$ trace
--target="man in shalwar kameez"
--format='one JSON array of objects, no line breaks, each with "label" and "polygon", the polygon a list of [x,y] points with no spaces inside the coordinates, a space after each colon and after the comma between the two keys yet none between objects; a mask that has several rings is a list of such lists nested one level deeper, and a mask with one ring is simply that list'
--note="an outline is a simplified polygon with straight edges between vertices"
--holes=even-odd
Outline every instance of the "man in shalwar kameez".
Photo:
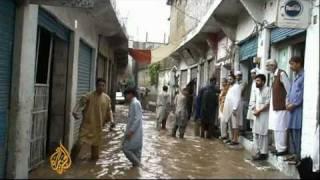
[{"label": "man in shalwar kameez", "polygon": [[229,88],[229,86],[227,78],[223,78],[222,83],[222,88],[219,95],[219,111],[220,129],[220,135],[219,139],[223,140],[221,141],[227,140],[227,123],[223,121],[223,111],[225,99]]},{"label": "man in shalwar kameez", "polygon": [[290,82],[288,76],[284,70],[278,68],[277,63],[274,59],[270,59],[266,61],[267,70],[274,74],[272,88],[270,105],[269,122],[269,129],[274,130],[274,138],[276,149],[275,155],[280,156],[287,155],[287,133],[289,117],[289,114],[286,107],[286,102],[288,101],[287,96],[289,92],[290,88]]},{"label": "man in shalwar kameez", "polygon": [[255,79],[255,85],[256,83],[257,90],[253,95],[250,104],[250,108],[252,111],[254,116],[256,116],[256,117],[253,123],[254,143],[254,147],[256,155],[253,158],[253,160],[263,160],[267,159],[268,151],[268,130],[269,112],[270,96],[271,92],[269,87],[265,86],[266,81],[266,77],[262,74],[258,74]]},{"label": "man in shalwar kameez", "polygon": [[304,63],[302,58],[298,57],[292,57],[289,62],[291,70],[295,73],[295,76],[288,96],[287,109],[289,112],[289,124],[288,128],[289,132],[289,143],[290,147],[289,150],[292,155],[286,159],[290,161],[289,163],[295,164],[300,160],[301,146],[301,134],[303,114],[303,101],[304,79],[304,72],[303,65]]},{"label": "man in shalwar kameez", "polygon": [[113,116],[111,106],[111,101],[109,96],[104,93],[106,84],[105,80],[101,79],[97,79],[96,84],[96,90],[89,93],[81,97],[79,101],[76,105],[73,111],[73,115],[76,120],[80,119],[79,113],[82,113],[82,122],[80,128],[79,134],[79,138],[74,147],[71,154],[74,161],[79,153],[82,146],[86,144],[91,146],[91,159],[95,160],[99,159],[99,150],[101,145],[102,135],[102,129],[106,122],[110,121],[114,127],[113,120]]},{"label": "man in shalwar kameez", "polygon": [[170,98],[168,92],[167,94],[168,88],[167,86],[163,86],[163,92],[158,95],[156,106],[157,106],[156,112],[157,110],[157,122],[156,127],[159,131],[160,129],[160,125],[162,129],[166,129],[166,121],[168,116],[170,104]]},{"label": "man in shalwar kameez", "polygon": [[[257,74],[257,68],[255,68],[250,71],[252,80],[251,88],[250,93],[249,106],[250,107],[253,105],[251,104],[250,103],[254,101],[252,101],[254,97],[256,92],[255,92],[257,88],[256,87],[255,78]],[[253,113],[255,113],[250,109],[252,108],[248,108],[247,116],[246,117],[250,122],[250,128],[253,128],[253,124],[256,117],[255,117]]]},{"label": "man in shalwar kameez", "polygon": [[244,120],[244,107],[246,103],[246,99],[245,95],[248,83],[247,82],[243,80],[242,73],[241,71],[236,71],[235,74],[237,83],[240,85],[241,89],[241,100],[238,109],[238,116],[240,124],[239,124],[241,131],[245,131],[247,129],[246,124],[246,122]]},{"label": "man in shalwar kameez", "polygon": [[142,116],[142,108],[140,103],[136,97],[137,93],[135,89],[131,88],[130,88],[125,91],[125,93],[126,99],[130,102],[129,108],[128,121],[127,123],[126,130],[123,142],[122,150],[133,166],[134,167],[140,166],[143,141],[143,137]]},{"label": "man in shalwar kameez", "polygon": [[237,145],[240,143],[238,142],[239,134],[240,121],[239,114],[240,116],[239,108],[241,101],[241,88],[239,84],[235,82],[235,77],[232,73],[228,78],[229,86],[230,86],[225,99],[223,111],[223,115],[222,115],[224,123],[228,123],[229,131],[229,140],[223,142],[230,144],[231,145]]},{"label": "man in shalwar kameez", "polygon": [[184,88],[176,97],[174,102],[175,106],[175,122],[174,126],[172,130],[172,137],[176,137],[176,131],[179,130],[179,136],[181,139],[184,138],[184,135],[188,120],[187,104],[187,100],[188,92],[187,88]]}]

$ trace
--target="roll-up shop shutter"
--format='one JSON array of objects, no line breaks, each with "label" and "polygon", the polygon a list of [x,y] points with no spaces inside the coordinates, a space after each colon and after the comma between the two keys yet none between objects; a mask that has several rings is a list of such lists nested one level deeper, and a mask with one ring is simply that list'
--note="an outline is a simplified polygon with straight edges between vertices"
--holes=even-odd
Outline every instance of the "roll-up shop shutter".
[{"label": "roll-up shop shutter", "polygon": [[[79,49],[79,53],[78,72],[77,91],[77,100],[79,100],[82,95],[84,95],[90,91],[91,78],[92,60],[92,49],[87,45],[84,42],[80,41]],[[76,142],[78,138],[79,130],[81,124],[81,120],[77,120],[76,122],[75,120],[74,133],[74,142]]]},{"label": "roll-up shop shutter", "polygon": [[66,41],[69,41],[70,35],[70,30],[64,26],[60,23],[59,23],[57,19],[48,13],[48,12],[41,8],[39,8],[38,22],[39,26],[43,27],[44,28],[53,33],[60,38]]},{"label": "roll-up shop shutter", "polygon": [[0,178],[4,178],[5,174],[6,154],[7,145],[6,140],[7,138],[8,120],[9,103],[11,78],[11,68],[13,52],[14,35],[15,13],[15,4],[14,0],[1,0],[0,3]]},{"label": "roll-up shop shutter", "polygon": [[240,61],[247,60],[247,59],[255,57],[257,55],[258,43],[258,38],[259,37],[256,36],[252,37],[239,43],[239,57]]}]

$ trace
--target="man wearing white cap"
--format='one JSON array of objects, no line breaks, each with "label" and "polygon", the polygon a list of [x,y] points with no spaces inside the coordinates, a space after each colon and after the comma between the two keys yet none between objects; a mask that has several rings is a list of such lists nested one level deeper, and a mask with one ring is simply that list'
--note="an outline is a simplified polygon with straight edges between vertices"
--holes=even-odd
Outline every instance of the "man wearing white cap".
[{"label": "man wearing white cap", "polygon": [[270,105],[269,122],[269,129],[274,130],[274,138],[276,149],[276,156],[282,156],[287,154],[287,131],[289,118],[289,114],[286,108],[287,96],[290,89],[290,82],[288,76],[284,70],[278,68],[277,63],[274,59],[269,59],[266,63],[266,67],[268,71],[272,72],[274,75],[272,83],[272,88]]},{"label": "man wearing white cap", "polygon": [[257,74],[258,69],[255,68],[250,71],[251,75],[252,81],[251,87],[250,94],[249,106],[247,114],[247,119],[250,120],[250,128],[252,128],[253,122],[255,119],[255,115],[254,117],[253,110],[249,107],[253,107],[253,105],[255,94],[256,89],[255,78],[258,73]]},{"label": "man wearing white cap", "polygon": [[239,83],[241,90],[241,100],[239,106],[237,119],[238,117],[239,121],[240,124],[239,125],[241,126],[241,130],[245,130],[247,129],[245,125],[246,125],[244,121],[244,117],[243,113],[244,114],[243,109],[246,102],[245,94],[244,94],[247,87],[247,82],[243,81],[242,76],[242,72],[240,71],[236,71],[235,74],[237,82],[238,85]]}]

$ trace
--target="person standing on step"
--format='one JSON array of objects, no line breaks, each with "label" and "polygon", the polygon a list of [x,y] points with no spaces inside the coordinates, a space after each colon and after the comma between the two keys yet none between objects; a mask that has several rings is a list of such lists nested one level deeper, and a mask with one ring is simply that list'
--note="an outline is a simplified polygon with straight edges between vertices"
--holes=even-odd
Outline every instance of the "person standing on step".
[{"label": "person standing on step", "polygon": [[230,87],[227,93],[224,104],[223,113],[223,122],[228,123],[229,129],[229,138],[231,138],[227,141],[224,142],[231,145],[239,145],[238,138],[239,138],[239,134],[240,120],[239,115],[242,114],[238,111],[240,111],[239,105],[240,107],[241,99],[241,89],[240,85],[236,82],[235,76],[231,73],[228,78],[229,85]]},{"label": "person standing on step", "polygon": [[295,73],[295,76],[292,82],[292,85],[288,96],[287,109],[289,112],[289,123],[288,128],[289,132],[289,148],[290,154],[293,154],[286,160],[290,160],[289,163],[294,164],[295,164],[300,160],[301,144],[301,134],[303,114],[302,115],[303,109],[303,101],[304,79],[304,71],[303,67],[304,63],[302,58],[298,57],[292,57],[289,61],[291,70]]},{"label": "person standing on step", "polygon": [[269,129],[274,130],[274,138],[276,149],[274,153],[278,156],[283,156],[288,154],[287,143],[287,131],[289,118],[289,114],[287,110],[286,103],[288,101],[287,96],[289,92],[290,88],[290,82],[288,77],[285,71],[281,69],[279,69],[276,60],[270,59],[266,61],[267,70],[273,73],[273,82],[272,86],[270,106],[269,121]]},{"label": "person standing on step", "polygon": [[239,118],[239,131],[243,132],[244,133],[247,129],[247,128],[244,115],[244,107],[246,104],[246,98],[250,98],[248,97],[246,97],[247,88],[248,84],[247,82],[243,80],[243,75],[241,71],[236,71],[235,73],[236,79],[236,83],[238,83],[240,85],[241,89],[241,100],[238,109],[238,114],[237,118]]},{"label": "person standing on step", "polygon": [[255,82],[257,90],[252,97],[250,104],[251,104],[250,108],[252,111],[254,116],[256,117],[253,123],[254,143],[254,147],[256,154],[253,158],[253,160],[263,160],[267,159],[268,155],[268,131],[269,111],[270,97],[271,91],[269,87],[265,86],[266,81],[266,77],[262,74],[258,74],[255,78]]},{"label": "person standing on step", "polygon": [[222,89],[219,96],[219,113],[220,127],[220,131],[221,135],[220,135],[219,139],[224,140],[228,139],[227,138],[227,126],[228,124],[223,121],[223,112],[224,104],[227,92],[228,92],[229,87],[228,80],[225,78],[223,78],[222,83]]},{"label": "person standing on step", "polygon": [[[257,74],[257,68],[255,68],[250,71],[251,75],[252,81],[250,92],[249,106],[249,107],[253,105],[251,104],[250,103],[250,102],[254,102],[252,100],[255,95],[256,92],[255,92],[257,88],[256,87],[255,78]],[[246,117],[250,122],[250,128],[253,128],[253,124],[256,117],[254,116],[253,112],[250,107],[247,112],[247,116]]]}]

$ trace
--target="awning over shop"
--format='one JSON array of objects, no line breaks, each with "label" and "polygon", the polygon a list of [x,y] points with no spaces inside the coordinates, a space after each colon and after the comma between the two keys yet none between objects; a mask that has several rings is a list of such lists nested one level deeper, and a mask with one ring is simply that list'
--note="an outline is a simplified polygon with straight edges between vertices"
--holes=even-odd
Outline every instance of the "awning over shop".
[{"label": "awning over shop", "polygon": [[271,30],[271,43],[277,43],[282,41],[293,37],[301,34],[306,32],[306,30],[302,29],[285,28],[275,28]]},{"label": "awning over shop", "polygon": [[130,48],[129,47],[129,52],[130,56],[139,63],[144,64],[150,64],[151,62],[151,50],[134,49]]}]

